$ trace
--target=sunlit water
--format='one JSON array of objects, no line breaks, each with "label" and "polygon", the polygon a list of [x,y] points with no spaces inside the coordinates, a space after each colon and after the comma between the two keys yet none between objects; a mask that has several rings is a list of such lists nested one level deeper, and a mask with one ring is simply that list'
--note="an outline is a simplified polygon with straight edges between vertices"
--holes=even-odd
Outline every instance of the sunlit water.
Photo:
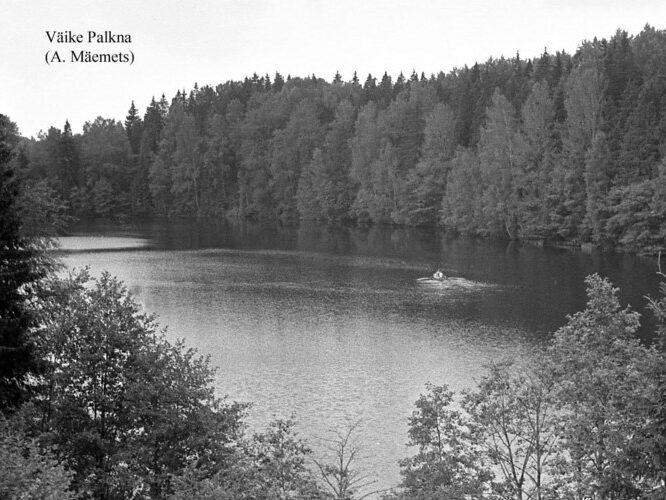
[{"label": "sunlit water", "polygon": [[[457,391],[474,386],[488,362],[508,356],[520,360],[545,344],[551,332],[565,322],[565,315],[584,307],[584,276],[595,271],[608,276],[623,289],[622,298],[643,312],[646,294],[656,295],[655,261],[610,254],[589,254],[451,238],[432,232],[388,228],[352,229],[309,226],[293,229],[195,221],[151,221],[128,225],[80,224],[69,237],[62,238],[63,260],[68,267],[90,266],[95,275],[105,269],[124,280],[147,311],[156,313],[172,339],[183,338],[218,366],[217,388],[220,395],[253,404],[248,422],[252,429],[260,430],[275,417],[296,419],[300,435],[308,440],[318,455],[325,455],[323,439],[331,437],[331,430],[343,431],[348,424],[359,421],[355,442],[362,451],[357,466],[377,481],[366,490],[388,488],[400,482],[398,460],[407,455],[407,420],[425,383],[446,384]],[[444,281],[422,280],[439,267],[450,279]],[[641,332],[648,338],[649,327]]]}]

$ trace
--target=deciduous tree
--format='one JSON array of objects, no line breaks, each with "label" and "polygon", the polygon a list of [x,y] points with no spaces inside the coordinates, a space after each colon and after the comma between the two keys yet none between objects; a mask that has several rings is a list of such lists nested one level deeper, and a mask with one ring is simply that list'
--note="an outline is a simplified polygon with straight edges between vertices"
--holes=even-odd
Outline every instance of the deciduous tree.
[{"label": "deciduous tree", "polygon": [[38,353],[47,364],[42,376],[35,381],[34,410],[28,414],[33,430],[45,444],[57,446],[58,457],[75,472],[74,485],[79,491],[88,492],[97,498],[123,498],[138,494],[164,498],[171,490],[171,477],[183,470],[189,461],[214,462],[224,467],[240,434],[240,421],[245,407],[225,402],[215,397],[212,385],[214,374],[206,360],[180,342],[171,345],[149,315],[145,315],[123,285],[106,273],[95,280],[85,270],[63,279],[53,278],[46,282],[35,305],[39,312]]}]

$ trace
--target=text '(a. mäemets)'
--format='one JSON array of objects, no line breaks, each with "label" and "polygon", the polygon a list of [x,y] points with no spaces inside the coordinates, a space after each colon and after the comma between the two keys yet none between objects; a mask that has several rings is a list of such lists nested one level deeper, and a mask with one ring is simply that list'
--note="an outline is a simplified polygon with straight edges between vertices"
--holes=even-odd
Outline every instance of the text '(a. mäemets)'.
[{"label": "text '(a. m\u00e4emets)'", "polygon": [[117,52],[110,52],[106,46],[104,51],[95,51],[91,46],[95,45],[122,44],[128,45],[132,43],[132,34],[115,33],[109,30],[101,31],[94,31],[76,32],[69,30],[60,31],[54,30],[45,30],[46,39],[50,44],[69,45],[88,45],[84,50],[59,48],[47,51],[44,57],[47,64],[56,63],[118,63],[133,64],[135,58],[132,50],[124,49]]}]

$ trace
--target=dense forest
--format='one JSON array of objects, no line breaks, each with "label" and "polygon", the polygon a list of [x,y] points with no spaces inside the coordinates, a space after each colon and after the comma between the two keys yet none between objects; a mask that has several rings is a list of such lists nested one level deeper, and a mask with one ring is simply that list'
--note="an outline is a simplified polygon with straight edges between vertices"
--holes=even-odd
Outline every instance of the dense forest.
[{"label": "dense forest", "polygon": [[[214,394],[215,368],[182,342],[172,343],[121,282],[106,273],[96,278],[87,271],[60,273],[46,235],[65,226],[69,216],[191,215],[266,218],[293,224],[301,219],[441,226],[467,234],[650,251],[663,248],[666,216],[665,107],[666,32],[647,27],[636,38],[619,31],[611,40],[584,42],[575,55],[545,53],[536,60],[500,59],[438,75],[344,81],[337,75],[330,84],[319,78],[259,77],[179,93],[171,100],[153,101],[142,119],[133,104],[124,123],[98,118],[74,136],[68,123],[35,139],[20,138],[13,122],[0,116],[0,499],[361,499],[371,487],[350,427],[331,442],[332,457],[317,456],[287,419],[251,434],[244,421],[251,408]],[[663,499],[666,486],[666,288],[647,304],[658,320],[654,346],[638,342],[639,314],[619,304],[618,290],[607,280],[597,275],[587,277],[587,308],[569,317],[535,359],[492,363],[476,386],[457,396],[444,385],[427,385],[408,419],[408,449],[400,462],[401,482],[392,491],[374,492],[386,499],[592,500]]]},{"label": "dense forest", "polygon": [[645,347],[636,337],[640,314],[620,305],[617,289],[597,274],[587,277],[587,308],[569,317],[540,353],[529,359],[493,362],[476,386],[457,396],[444,385],[427,384],[408,420],[408,444],[412,449],[399,464],[402,479],[395,489],[372,493],[372,473],[364,473],[362,451],[354,440],[355,423],[331,440],[328,455],[319,456],[299,437],[291,420],[275,420],[264,430],[250,433],[244,420],[251,408],[214,394],[215,371],[206,359],[180,341],[171,343],[123,284],[105,272],[95,279],[87,270],[62,274],[45,238],[25,220],[60,218],[61,212],[32,204],[12,159],[17,153],[16,128],[4,115],[0,119],[0,499],[71,499],[332,500],[359,500],[373,493],[386,500],[429,499],[464,500],[663,500],[666,484],[666,281],[662,283],[660,297],[647,302],[658,321],[655,344]]},{"label": "dense forest", "polygon": [[575,54],[546,52],[535,59],[501,58],[431,76],[419,75],[359,79],[356,74],[348,83],[337,73],[330,83],[319,77],[259,76],[179,92],[171,99],[152,100],[142,118],[133,101],[124,123],[101,117],[85,124],[82,134],[73,134],[67,122],[62,130],[53,128],[22,144],[18,160],[25,179],[57,194],[75,215],[138,215],[142,214],[249,217],[295,223],[302,219],[442,226],[461,233],[574,245],[584,244],[635,251],[656,251],[664,247],[666,215],[666,31],[647,26],[636,37],[619,30],[612,38],[582,42]]}]

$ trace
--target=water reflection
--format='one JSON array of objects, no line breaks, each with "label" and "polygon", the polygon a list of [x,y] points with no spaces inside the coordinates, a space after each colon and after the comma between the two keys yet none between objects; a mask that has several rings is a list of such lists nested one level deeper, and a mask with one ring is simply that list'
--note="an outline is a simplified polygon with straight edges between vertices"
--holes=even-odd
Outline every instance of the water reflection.
[{"label": "water reflection", "polygon": [[[124,226],[86,223],[75,228],[67,247],[90,247],[90,235],[101,237],[90,251],[63,254],[67,266],[90,265],[95,273],[105,269],[125,280],[147,310],[156,312],[171,338],[186,337],[188,344],[211,356],[211,362],[220,368],[216,385],[220,393],[254,403],[250,423],[259,427],[275,416],[288,417],[293,414],[303,435],[312,439],[324,436],[328,430],[360,419],[368,470],[376,471],[379,487],[392,486],[399,480],[397,462],[405,453],[407,422],[414,401],[426,382],[447,383],[455,390],[470,386],[483,372],[483,364],[506,355],[523,357],[542,346],[552,331],[564,322],[564,315],[584,307],[584,275],[597,271],[612,278],[622,289],[622,300],[643,309],[645,293],[656,294],[657,282],[652,261],[629,256],[578,253],[495,242],[460,239],[433,231],[414,229],[328,227],[313,225],[290,228],[257,224],[236,225],[221,221],[150,220]],[[430,275],[437,267],[455,280],[448,286],[422,286],[416,278]]]}]

